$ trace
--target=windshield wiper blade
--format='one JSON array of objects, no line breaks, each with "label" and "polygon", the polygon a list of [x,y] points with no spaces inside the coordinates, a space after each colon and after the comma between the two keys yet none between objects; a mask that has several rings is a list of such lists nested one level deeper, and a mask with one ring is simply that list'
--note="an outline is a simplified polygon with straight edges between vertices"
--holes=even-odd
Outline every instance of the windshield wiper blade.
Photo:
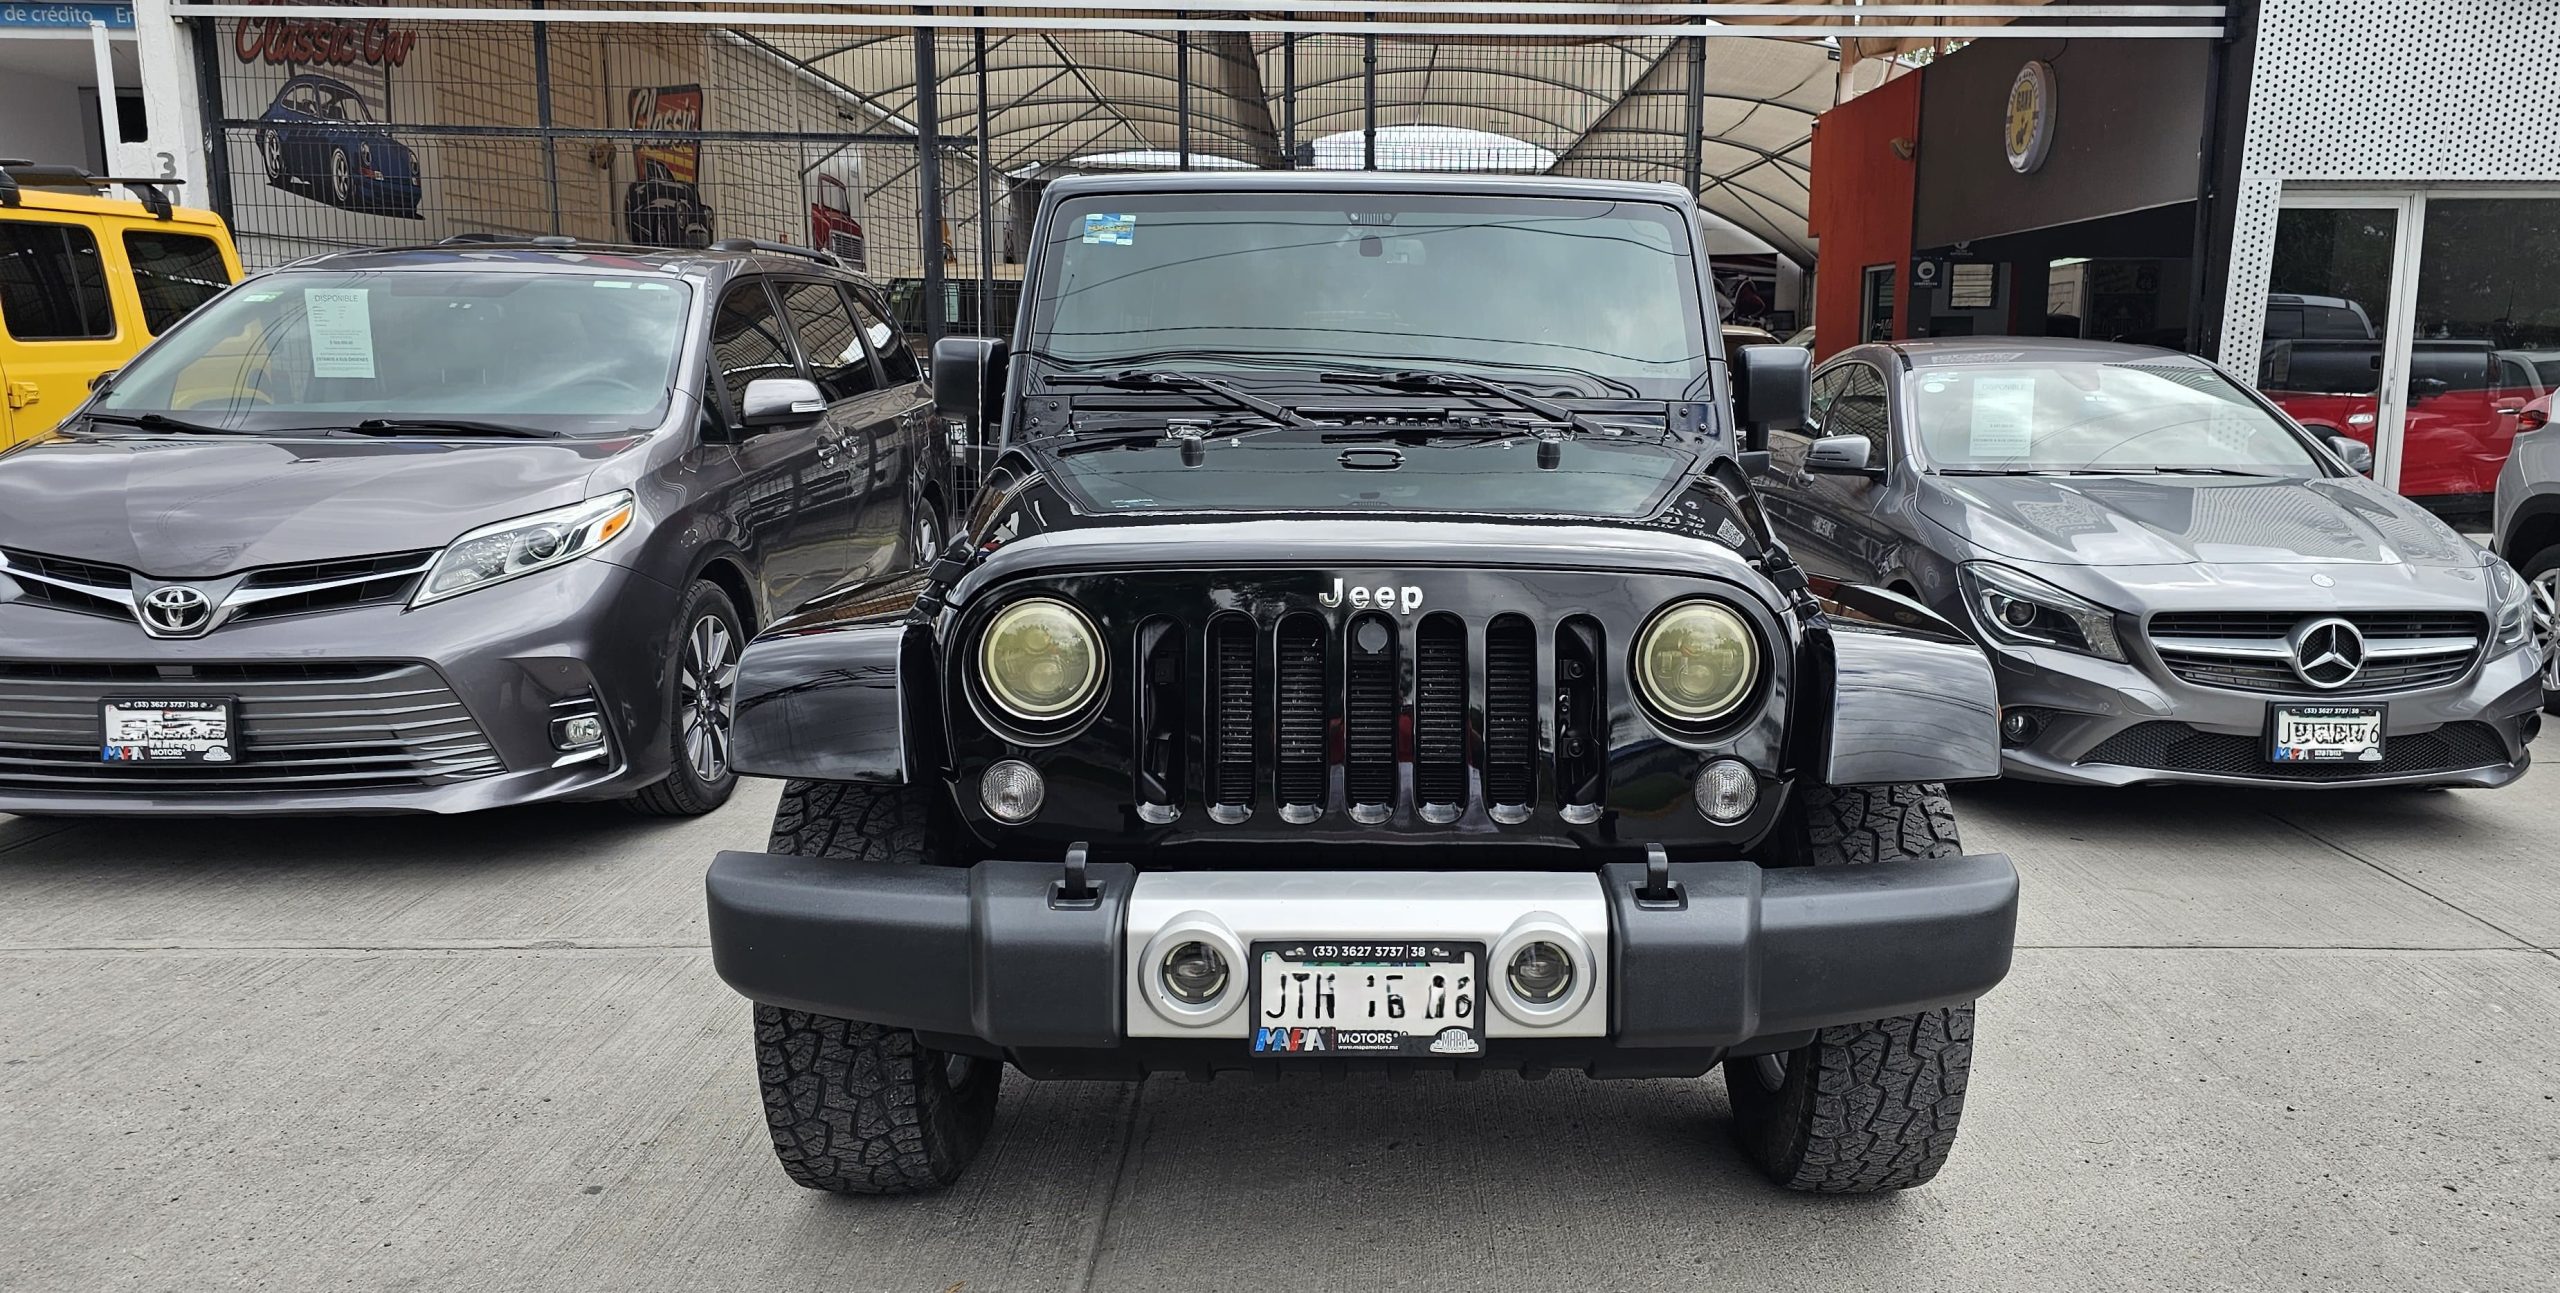
[{"label": "windshield wiper blade", "polygon": [[1319,381],[1336,384],[1354,384],[1442,393],[1478,393],[1500,398],[1549,420],[1589,434],[1609,434],[1606,428],[1568,407],[1524,391],[1511,384],[1469,374],[1412,370],[1388,372],[1336,371],[1319,374]]},{"label": "windshield wiper blade", "polygon": [[330,427],[295,428],[300,431],[328,431],[343,430],[363,434],[398,436],[459,433],[517,438],[556,438],[552,432],[510,424],[462,419],[428,419],[373,418],[362,420],[344,428]]},{"label": "windshield wiper blade", "polygon": [[135,427],[148,430],[167,431],[191,434],[243,434],[242,430],[207,425],[156,413],[129,414],[108,412],[95,412],[84,415],[87,421]]},{"label": "windshield wiper blade", "polygon": [[2280,479],[2285,478],[2276,473],[2252,471],[2235,468],[2206,466],[2154,466],[2136,469],[2127,469],[2126,474],[2158,474],[2232,476],[2265,479]]},{"label": "windshield wiper blade", "polygon": [[1055,373],[1045,379],[1054,384],[1098,385],[1126,389],[1186,389],[1207,393],[1277,423],[1293,426],[1312,426],[1320,424],[1298,412],[1222,380],[1199,374],[1166,370],[1132,368],[1113,373]]}]

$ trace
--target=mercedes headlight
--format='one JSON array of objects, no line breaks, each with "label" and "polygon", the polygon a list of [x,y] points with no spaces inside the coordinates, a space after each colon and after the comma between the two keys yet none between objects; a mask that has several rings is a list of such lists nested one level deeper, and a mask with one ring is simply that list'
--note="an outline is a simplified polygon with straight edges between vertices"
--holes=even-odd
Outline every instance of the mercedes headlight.
[{"label": "mercedes headlight", "polygon": [[2532,639],[2533,625],[2531,585],[2504,558],[2488,553],[2485,561],[2492,600],[2492,613],[2496,628],[2494,636],[2495,650],[2504,651],[2520,647]]},{"label": "mercedes headlight", "polygon": [[1639,638],[1635,656],[1637,684],[1645,699],[1672,719],[1690,723],[1708,722],[1731,714],[1750,694],[1759,674],[1759,650],[1756,637],[1738,614],[1719,602],[1696,600],[1677,603],[1657,616]]},{"label": "mercedes headlight", "polygon": [[2021,572],[1992,563],[1971,561],[1960,566],[1960,580],[1974,619],[1993,641],[2023,645],[2051,647],[2120,662],[2128,659],[2117,634],[2114,611]]},{"label": "mercedes headlight", "polygon": [[634,496],[627,490],[576,504],[488,525],[464,534],[441,553],[410,602],[413,608],[564,563],[599,549],[629,528],[635,512]]},{"label": "mercedes headlight", "polygon": [[1094,696],[1102,680],[1103,656],[1095,630],[1083,614],[1060,600],[1033,598],[1014,603],[996,615],[982,636],[980,651],[981,678],[991,699],[1013,717],[1035,722],[1056,720],[1076,710]]}]

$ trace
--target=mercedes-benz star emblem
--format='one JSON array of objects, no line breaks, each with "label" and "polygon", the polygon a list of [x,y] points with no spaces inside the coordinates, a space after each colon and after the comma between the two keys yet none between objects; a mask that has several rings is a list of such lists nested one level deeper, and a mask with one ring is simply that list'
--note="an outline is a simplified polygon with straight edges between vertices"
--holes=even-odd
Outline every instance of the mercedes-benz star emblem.
[{"label": "mercedes-benz star emblem", "polygon": [[165,634],[192,634],[205,628],[212,615],[213,604],[205,594],[196,588],[180,585],[170,585],[153,589],[139,601],[139,611],[146,627]]},{"label": "mercedes-benz star emblem", "polygon": [[2365,660],[2365,643],[2361,633],[2352,622],[2338,618],[2322,618],[2298,625],[2291,636],[2295,671],[2308,685],[2325,690],[2338,688],[2352,681],[2361,673]]}]

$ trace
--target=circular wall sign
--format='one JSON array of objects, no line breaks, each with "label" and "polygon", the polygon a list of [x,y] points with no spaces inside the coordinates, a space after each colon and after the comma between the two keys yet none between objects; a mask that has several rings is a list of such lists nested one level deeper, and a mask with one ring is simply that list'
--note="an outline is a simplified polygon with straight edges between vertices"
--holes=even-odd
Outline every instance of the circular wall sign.
[{"label": "circular wall sign", "polygon": [[2024,63],[2013,82],[2008,99],[2005,120],[2005,147],[2007,162],[2019,174],[2032,174],[2044,164],[2054,138],[2058,100],[2054,70],[2045,61],[2037,60]]}]

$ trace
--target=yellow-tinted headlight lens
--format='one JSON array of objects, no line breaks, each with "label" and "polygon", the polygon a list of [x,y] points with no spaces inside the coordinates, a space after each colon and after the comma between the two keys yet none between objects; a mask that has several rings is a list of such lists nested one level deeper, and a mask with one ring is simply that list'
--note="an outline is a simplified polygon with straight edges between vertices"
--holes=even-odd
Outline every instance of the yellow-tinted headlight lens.
[{"label": "yellow-tinted headlight lens", "polygon": [[1052,719],[1071,712],[1090,698],[1102,680],[1102,656],[1094,630],[1084,616],[1063,602],[1049,599],[1031,599],[1013,604],[998,614],[985,631],[981,649],[982,678],[992,698],[1009,713],[1028,720]]},{"label": "yellow-tinted headlight lens", "polygon": [[1636,653],[1637,679],[1644,696],[1672,718],[1693,722],[1712,720],[1734,711],[1755,684],[1759,665],[1756,639],[1739,615],[1717,602],[1695,601],[1680,604],[1658,616],[1642,637]]}]

